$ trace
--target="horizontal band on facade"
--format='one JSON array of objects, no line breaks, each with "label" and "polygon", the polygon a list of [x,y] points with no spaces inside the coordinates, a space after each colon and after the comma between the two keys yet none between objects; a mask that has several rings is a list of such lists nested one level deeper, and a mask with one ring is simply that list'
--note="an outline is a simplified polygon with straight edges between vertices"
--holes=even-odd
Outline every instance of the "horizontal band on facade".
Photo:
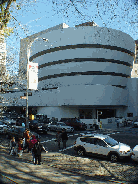
[{"label": "horizontal band on facade", "polygon": [[112,72],[108,72],[96,71],[88,71],[86,72],[78,72],[64,73],[57,74],[45,76],[38,79],[39,82],[47,79],[57,78],[60,77],[69,76],[84,75],[105,75],[118,76],[123,77],[130,78],[130,76],[125,74]]},{"label": "horizontal band on facade", "polygon": [[131,67],[132,65],[130,63],[118,60],[111,59],[99,58],[76,58],[72,59],[68,59],[55,61],[42,64],[41,66],[40,64],[38,68],[40,69],[47,66],[51,66],[53,65],[65,63],[74,62],[82,62],[89,61],[104,62],[108,62],[113,63],[120,64]]},{"label": "horizontal band on facade", "polygon": [[[42,90],[47,90],[58,89],[58,87],[56,86],[51,88],[46,87],[48,88],[42,88]],[[112,86],[124,89],[126,88],[126,86],[116,85],[109,85],[108,86]],[[96,84],[91,84],[94,85]],[[108,85],[106,85],[104,85],[106,86]],[[101,83],[101,85],[102,85],[102,84]],[[85,85],[84,84],[84,86],[85,86]],[[89,84],[89,86],[90,86],[90,85]]]},{"label": "horizontal band on facade", "polygon": [[78,44],[76,45],[71,45],[61,46],[53,48],[52,48],[45,50],[39,52],[30,57],[30,61],[31,61],[36,58],[42,55],[53,52],[57,51],[70,49],[83,48],[101,48],[113,50],[124,52],[134,57],[134,53],[126,49],[120,47],[107,45],[97,44]]}]

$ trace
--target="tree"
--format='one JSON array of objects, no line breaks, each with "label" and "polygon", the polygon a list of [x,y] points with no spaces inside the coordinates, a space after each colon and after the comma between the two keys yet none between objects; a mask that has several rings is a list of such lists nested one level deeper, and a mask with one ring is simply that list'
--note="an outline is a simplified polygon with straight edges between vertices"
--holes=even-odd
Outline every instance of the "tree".
[{"label": "tree", "polygon": [[11,17],[10,10],[11,4],[17,0],[1,0],[0,3],[0,11],[1,9],[0,16],[0,30],[3,30],[6,26],[7,28],[7,23],[8,23]]}]

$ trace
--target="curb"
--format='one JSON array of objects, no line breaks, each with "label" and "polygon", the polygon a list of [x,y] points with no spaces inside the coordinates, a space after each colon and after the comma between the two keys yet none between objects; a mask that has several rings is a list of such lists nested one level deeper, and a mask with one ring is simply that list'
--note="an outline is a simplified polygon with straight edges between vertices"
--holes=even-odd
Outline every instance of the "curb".
[{"label": "curb", "polygon": [[12,179],[0,173],[0,181],[6,183],[8,182],[10,184],[19,184]]}]

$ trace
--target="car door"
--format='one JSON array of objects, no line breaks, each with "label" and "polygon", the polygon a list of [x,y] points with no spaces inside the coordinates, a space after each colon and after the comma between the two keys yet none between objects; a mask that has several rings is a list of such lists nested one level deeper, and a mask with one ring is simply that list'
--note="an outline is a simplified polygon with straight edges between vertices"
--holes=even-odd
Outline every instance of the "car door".
[{"label": "car door", "polygon": [[62,130],[61,127],[60,123],[57,123],[55,128],[57,132],[58,131],[61,131]]},{"label": "car door", "polygon": [[103,140],[96,138],[95,140],[94,153],[97,155],[101,155],[105,156],[108,155],[108,150],[109,152],[108,147],[108,146]]},{"label": "car door", "polygon": [[53,130],[55,130],[56,126],[54,122],[53,121],[50,125],[50,129]]},{"label": "car door", "polygon": [[88,150],[91,155],[95,155],[95,145],[96,147],[95,142],[95,138],[93,137],[89,137],[91,138],[87,139],[87,145],[89,146],[89,150]]},{"label": "car door", "polygon": [[94,144],[92,146],[92,140],[91,139],[93,138],[86,137],[85,138],[81,138],[82,144],[82,145],[85,149],[87,153],[93,153],[93,149],[92,148]]}]

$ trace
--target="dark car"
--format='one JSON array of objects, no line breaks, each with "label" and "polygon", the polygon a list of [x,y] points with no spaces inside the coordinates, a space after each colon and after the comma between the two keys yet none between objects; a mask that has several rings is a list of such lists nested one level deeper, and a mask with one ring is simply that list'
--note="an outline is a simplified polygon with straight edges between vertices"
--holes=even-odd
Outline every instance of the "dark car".
[{"label": "dark car", "polygon": [[15,126],[13,127],[9,127],[6,132],[6,134],[8,138],[15,137],[16,139],[23,138],[23,134],[25,131],[25,127],[19,126]]},{"label": "dark car", "polygon": [[47,133],[47,124],[43,123],[39,122],[41,121],[35,120],[33,120],[29,122],[29,128],[34,131],[38,133]]},{"label": "dark car", "polygon": [[18,126],[22,126],[22,123],[26,124],[26,118],[20,117],[19,116],[16,120],[16,125]]},{"label": "dark car", "polygon": [[67,124],[65,125],[71,126],[76,130],[86,130],[87,128],[87,126],[82,122],[78,119],[76,118],[71,118],[67,119],[61,119],[61,121],[63,121]]},{"label": "dark car", "polygon": [[30,130],[35,130],[36,126],[37,123],[38,125],[39,121],[37,120],[33,120],[29,121],[29,126]]}]

